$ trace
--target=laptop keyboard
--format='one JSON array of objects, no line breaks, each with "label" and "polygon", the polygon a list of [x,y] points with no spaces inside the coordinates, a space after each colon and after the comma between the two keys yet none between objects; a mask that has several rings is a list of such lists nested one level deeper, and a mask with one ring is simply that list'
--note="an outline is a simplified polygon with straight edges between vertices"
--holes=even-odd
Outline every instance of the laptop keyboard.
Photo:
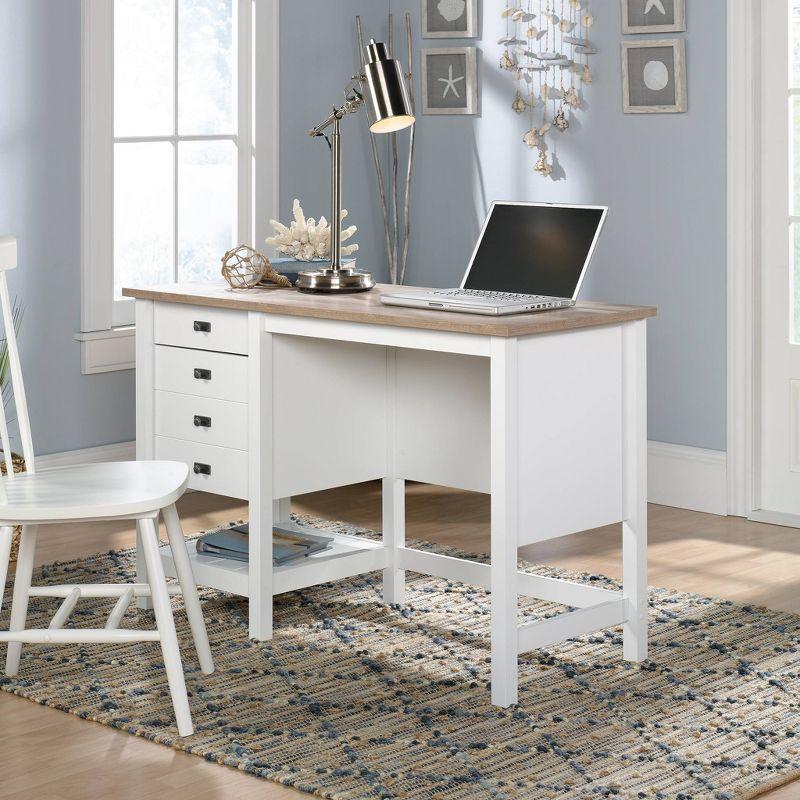
[{"label": "laptop keyboard", "polygon": [[432,294],[449,297],[470,297],[484,299],[491,301],[509,301],[523,303],[539,303],[543,302],[561,305],[569,305],[571,301],[561,298],[557,298],[546,296],[483,290],[459,289],[448,289],[446,290],[434,290]]}]

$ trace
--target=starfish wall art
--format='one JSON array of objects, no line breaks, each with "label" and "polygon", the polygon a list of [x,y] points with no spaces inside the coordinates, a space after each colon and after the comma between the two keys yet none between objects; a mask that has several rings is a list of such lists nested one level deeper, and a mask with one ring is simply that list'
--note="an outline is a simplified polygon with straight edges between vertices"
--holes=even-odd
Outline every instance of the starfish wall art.
[{"label": "starfish wall art", "polygon": [[437,78],[437,81],[444,84],[442,92],[442,99],[445,99],[451,90],[457,99],[461,97],[458,91],[457,84],[465,80],[465,76],[454,77],[454,68],[453,64],[448,64],[448,78],[443,77]]},{"label": "starfish wall art", "polygon": [[[502,18],[506,21],[506,34],[497,42],[505,47],[500,60],[500,67],[514,79],[516,88],[511,107],[515,113],[528,116],[529,126],[522,138],[523,143],[535,152],[534,170],[543,177],[549,177],[553,170],[553,139],[569,130],[571,118],[582,108],[584,87],[593,81],[588,58],[598,52],[589,39],[589,32],[594,21],[589,9],[590,0],[503,0]],[[657,4],[662,0],[648,0]]]}]

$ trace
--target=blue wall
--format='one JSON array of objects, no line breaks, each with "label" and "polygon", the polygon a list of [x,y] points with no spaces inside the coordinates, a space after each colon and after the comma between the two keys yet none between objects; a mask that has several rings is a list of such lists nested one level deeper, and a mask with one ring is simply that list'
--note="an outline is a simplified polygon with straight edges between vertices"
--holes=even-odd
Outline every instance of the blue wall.
[{"label": "blue wall", "polygon": [[[530,155],[519,142],[526,123],[511,112],[512,83],[498,69],[500,24],[493,0],[484,0],[483,40],[462,42],[480,46],[481,115],[475,118],[420,116],[409,283],[444,286],[458,282],[489,203],[496,198],[609,203],[612,212],[583,296],[612,301],[659,305],[659,318],[650,324],[650,439],[717,449],[725,448],[725,0],[688,2],[687,46],[690,111],[683,115],[622,115],[619,4],[594,1],[594,38],[602,51],[592,62],[596,80],[587,93],[588,108],[557,149],[567,180],[548,181],[533,174]],[[11,277],[12,290],[27,306],[21,341],[37,452],[48,453],[132,439],[135,434],[133,372],[81,376],[79,345],[72,339],[80,318],[80,0],[0,0],[0,232],[13,232],[19,237],[21,266]],[[367,35],[382,35],[389,6],[399,21],[408,9],[418,30],[419,0],[281,0],[281,217],[288,217],[293,197],[301,198],[308,214],[329,216],[327,147],[305,133],[339,97],[356,60],[352,16],[361,12]],[[380,213],[364,118],[345,120],[345,204],[359,230],[359,263],[385,277]],[[440,41],[416,39],[415,46],[436,47]]]},{"label": "blue wall", "polygon": [[[622,37],[619,2],[591,2],[595,23],[591,35],[601,52],[591,61],[595,80],[586,93],[587,108],[560,141],[556,152],[567,177],[561,180],[544,179],[533,172],[531,154],[520,142],[529,120],[510,111],[514,83],[497,66],[502,50],[496,43],[506,30],[499,17],[499,4],[483,0],[482,40],[447,40],[444,45],[478,45],[481,115],[472,118],[419,116],[409,284],[444,286],[459,283],[489,204],[496,199],[556,201],[607,204],[611,212],[582,296],[586,299],[659,306],[659,316],[649,326],[649,437],[654,440],[725,450],[725,82],[726,10],[724,0],[687,2],[688,21],[686,38],[689,106],[688,114],[626,115],[622,113],[620,45]],[[391,10],[399,18],[409,10],[419,31],[419,0],[390,0]],[[423,47],[441,47],[443,40],[420,40]],[[419,56],[414,70],[419,75]]]},{"label": "blue wall", "polygon": [[73,338],[80,325],[80,119],[81,23],[80,0],[0,0],[0,232],[16,234],[19,242],[19,268],[9,275],[11,291],[25,306],[20,343],[36,453],[51,453],[134,439],[135,435],[134,373],[130,371],[88,376],[81,375],[79,345]]},{"label": "blue wall", "polygon": [[[73,338],[80,325],[80,126],[81,16],[79,0],[0,0],[0,186],[0,233],[14,233],[19,241],[20,268],[10,276],[12,292],[27,308],[20,340],[36,453],[45,454],[135,439],[134,371],[85,376],[80,372],[80,348]],[[323,140],[313,141],[305,134],[340,97],[356,62],[353,15],[362,13],[367,35],[385,16],[385,6],[368,0],[282,0],[281,5],[281,218],[290,216],[292,199],[299,196],[309,216],[329,215],[329,155]],[[373,186],[363,117],[345,121],[346,204],[351,213],[350,222],[359,226],[360,264],[382,264],[380,220],[371,196]]]},{"label": "blue wall", "polygon": [[[281,138],[280,213],[282,222],[290,221],[293,198],[299,198],[307,216],[330,218],[330,151],[324,139],[311,139],[306,133],[328,115],[333,105],[342,105],[343,90],[356,70],[357,47],[354,26],[355,15],[361,15],[364,36],[377,35],[385,30],[388,7],[386,0],[283,0],[280,7],[281,89]],[[359,233],[346,243],[358,242],[360,250],[355,255],[361,268],[374,271],[380,279],[385,280],[385,263],[382,220],[367,126],[367,116],[363,111],[342,121],[343,171],[343,204],[349,213],[346,223],[357,225]]]}]

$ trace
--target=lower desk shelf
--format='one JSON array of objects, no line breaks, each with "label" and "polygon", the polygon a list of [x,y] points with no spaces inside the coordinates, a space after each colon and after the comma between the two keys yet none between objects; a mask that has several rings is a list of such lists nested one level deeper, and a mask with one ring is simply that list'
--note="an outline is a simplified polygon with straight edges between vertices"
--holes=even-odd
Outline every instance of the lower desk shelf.
[{"label": "lower desk shelf", "polygon": [[[328,549],[291,563],[273,567],[273,594],[279,594],[323,583],[383,569],[387,564],[387,553],[381,542],[342,534],[330,534],[326,530],[324,534],[334,540]],[[189,553],[196,584],[246,597],[249,596],[248,585],[248,563],[197,553],[190,541]],[[160,547],[160,553],[167,577],[177,577],[170,546]]]}]

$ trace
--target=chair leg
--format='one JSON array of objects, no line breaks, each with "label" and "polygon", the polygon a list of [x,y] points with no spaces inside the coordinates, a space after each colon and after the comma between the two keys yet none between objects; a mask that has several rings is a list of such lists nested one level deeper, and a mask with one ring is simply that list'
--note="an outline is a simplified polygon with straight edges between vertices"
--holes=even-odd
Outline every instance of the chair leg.
[{"label": "chair leg", "polygon": [[213,673],[214,665],[203,615],[179,516],[174,504],[161,510],[162,511],[178,579],[180,585],[195,646],[202,671],[207,674]]},{"label": "chair leg", "polygon": [[10,556],[13,540],[14,529],[10,526],[0,527],[0,610],[2,609],[3,599],[10,560]]},{"label": "chair leg", "polygon": [[[148,583],[148,577],[146,563],[140,530],[137,525],[136,540],[136,583]],[[146,610],[153,610],[153,605],[151,597],[141,596],[136,599],[136,606],[141,609]]]},{"label": "chair leg", "polygon": [[165,667],[172,699],[179,735],[188,736],[193,733],[193,729],[178,642],[165,576],[158,549],[158,538],[153,519],[141,519],[137,523],[147,568],[148,580],[150,587]]},{"label": "chair leg", "polygon": [[[26,621],[38,527],[34,525],[24,525],[22,531],[19,554],[17,562],[9,627],[10,632],[24,630]],[[16,675],[19,668],[22,646],[22,642],[9,642],[7,651],[5,676],[12,677]]]}]

